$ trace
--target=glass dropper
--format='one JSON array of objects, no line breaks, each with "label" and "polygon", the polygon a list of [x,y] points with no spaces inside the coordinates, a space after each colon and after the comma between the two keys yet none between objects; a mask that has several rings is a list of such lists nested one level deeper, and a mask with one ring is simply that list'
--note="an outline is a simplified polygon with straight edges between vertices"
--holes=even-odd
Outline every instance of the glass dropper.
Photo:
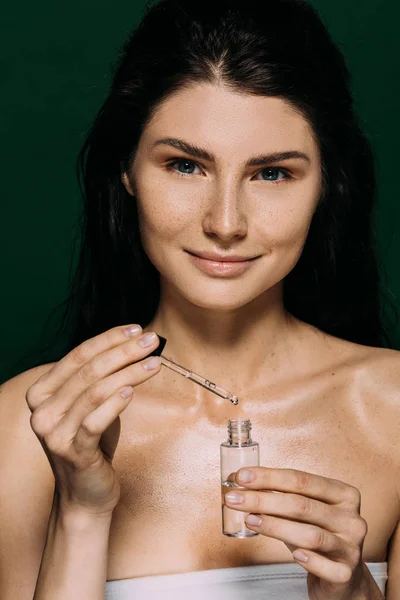
[{"label": "glass dropper", "polygon": [[225,399],[229,400],[232,404],[237,405],[238,403],[238,398],[225,389],[204,377],[185,368],[171,360],[161,355],[167,340],[160,335],[157,334],[160,339],[160,343],[157,349],[150,354],[159,356],[163,365],[177,373],[185,377],[207,389],[213,393]]},{"label": "glass dropper", "polygon": [[231,401],[233,405],[238,405],[238,398],[225,389],[206,379],[202,376],[198,374],[188,370],[180,365],[167,358],[163,356],[160,356],[162,364],[174,371],[197,383],[215,394],[223,398]]}]

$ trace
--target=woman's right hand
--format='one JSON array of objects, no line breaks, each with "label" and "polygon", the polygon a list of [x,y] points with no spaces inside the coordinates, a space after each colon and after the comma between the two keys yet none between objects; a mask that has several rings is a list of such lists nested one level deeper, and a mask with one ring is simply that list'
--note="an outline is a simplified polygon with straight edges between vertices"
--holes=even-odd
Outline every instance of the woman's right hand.
[{"label": "woman's right hand", "polygon": [[[133,390],[126,398],[120,394],[129,386],[133,387],[145,381],[160,371],[160,358],[154,356],[144,359],[160,345],[157,335],[149,346],[141,347],[140,342],[148,338],[149,333],[144,334],[140,326],[129,326],[137,328],[136,333],[126,334],[126,327],[116,327],[87,340],[72,350],[43,375],[27,390],[26,401],[32,413],[30,423],[47,456],[54,474],[56,485],[55,490],[61,507],[65,507],[70,511],[98,515],[110,515],[120,498],[120,485],[112,461],[120,435],[120,414],[130,402]],[[149,361],[156,367],[150,370],[145,368]]]}]

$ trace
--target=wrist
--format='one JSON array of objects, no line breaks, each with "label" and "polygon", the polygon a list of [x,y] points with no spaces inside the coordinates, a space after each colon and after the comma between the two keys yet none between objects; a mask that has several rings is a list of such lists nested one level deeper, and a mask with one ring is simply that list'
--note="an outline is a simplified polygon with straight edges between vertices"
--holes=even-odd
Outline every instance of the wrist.
[{"label": "wrist", "polygon": [[64,529],[71,531],[82,532],[86,532],[98,527],[103,528],[111,525],[113,511],[106,510],[102,512],[85,509],[81,506],[77,506],[61,500],[57,494],[54,497],[52,514],[53,518],[53,522],[57,522]]},{"label": "wrist", "polygon": [[59,490],[55,486],[53,500],[53,511],[56,515],[58,519],[84,526],[94,522],[106,522],[111,521],[115,506],[111,508],[97,508],[85,507],[65,499],[60,495]]},{"label": "wrist", "polygon": [[107,512],[103,513],[90,512],[76,507],[64,506],[60,506],[57,511],[56,514],[57,521],[64,527],[78,532],[82,531],[82,532],[93,529],[93,527],[110,527],[112,519],[112,513]]}]

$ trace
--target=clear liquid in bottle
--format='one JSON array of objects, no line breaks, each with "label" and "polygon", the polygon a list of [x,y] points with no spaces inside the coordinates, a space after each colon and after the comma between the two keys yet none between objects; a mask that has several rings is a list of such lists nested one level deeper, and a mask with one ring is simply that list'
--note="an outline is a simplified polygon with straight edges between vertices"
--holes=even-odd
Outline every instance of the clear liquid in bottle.
[{"label": "clear liquid in bottle", "polygon": [[227,507],[224,500],[225,494],[233,489],[240,490],[245,488],[240,486],[232,480],[232,474],[244,467],[259,466],[259,444],[252,441],[250,433],[251,427],[251,421],[243,419],[229,420],[228,427],[228,440],[220,445],[221,477],[222,530],[223,534],[230,537],[241,538],[253,537],[259,535],[258,533],[248,529],[245,523],[245,518],[248,513],[239,510],[235,510]]}]

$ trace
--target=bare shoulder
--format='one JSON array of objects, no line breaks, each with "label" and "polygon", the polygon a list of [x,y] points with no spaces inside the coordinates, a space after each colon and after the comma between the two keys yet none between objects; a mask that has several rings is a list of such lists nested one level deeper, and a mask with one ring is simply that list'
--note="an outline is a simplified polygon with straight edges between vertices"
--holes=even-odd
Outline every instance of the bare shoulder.
[{"label": "bare shoulder", "polygon": [[338,392],[340,388],[347,408],[357,411],[364,422],[375,426],[385,431],[387,436],[387,444],[396,441],[399,447],[398,453],[400,458],[400,446],[398,432],[400,428],[400,351],[391,349],[363,345],[329,335],[309,325],[307,331],[310,335],[308,345],[312,348],[310,356],[312,364],[318,365],[318,370],[334,387]]},{"label": "bare shoulder", "polygon": [[346,372],[350,375],[355,383],[376,387],[387,392],[391,389],[400,407],[400,351],[391,349],[363,345],[329,335],[313,327],[308,327],[312,334],[311,341],[315,340],[317,334],[319,343],[314,345],[315,351],[320,356],[325,356],[326,361],[321,361],[329,371],[333,367]]},{"label": "bare shoulder", "polygon": [[6,598],[32,598],[44,548],[54,492],[54,476],[46,455],[30,424],[31,412],[26,400],[26,391],[56,363],[47,363],[28,370],[4,382],[0,387],[0,487],[1,491],[0,514],[0,570],[2,574],[0,586],[0,596]]},{"label": "bare shoulder", "polygon": [[[10,458],[10,452],[26,456],[25,460],[36,460],[36,468],[41,468],[50,475],[51,471],[46,456],[40,443],[30,426],[30,420],[31,412],[26,401],[26,392],[42,375],[52,368],[55,363],[47,363],[25,371],[6,381],[0,387],[0,440],[1,454],[6,453]],[[17,456],[13,454],[12,458],[17,460]]]},{"label": "bare shoulder", "polygon": [[348,342],[344,342],[347,346],[349,354],[349,358],[353,363],[355,382],[360,384],[364,390],[369,389],[371,393],[375,393],[380,400],[382,404],[392,408],[400,412],[400,351],[391,349],[364,346]]},{"label": "bare shoulder", "polygon": [[397,451],[400,465],[400,446],[398,433],[400,429],[400,352],[396,350],[381,348],[364,348],[363,357],[360,361],[357,371],[357,380],[363,392],[371,401],[375,405],[377,421],[384,428],[388,435],[392,434],[393,437],[388,437],[388,443],[391,442],[397,446]]},{"label": "bare shoulder", "polygon": [[29,387],[33,385],[41,376],[52,368],[55,362],[40,365],[23,372],[8,380],[0,385],[0,413],[3,419],[2,423],[10,424],[10,419],[15,425],[24,414],[31,413],[25,399],[26,393]]},{"label": "bare shoulder", "polygon": [[400,446],[398,432],[400,428],[400,351],[383,348],[366,346],[333,337],[327,335],[326,340],[336,360],[337,374],[341,373],[342,384],[346,386],[348,393],[346,397],[351,398],[352,405],[369,425],[374,427],[377,437],[381,435],[385,442],[386,447],[392,452],[396,443],[400,468]]}]

